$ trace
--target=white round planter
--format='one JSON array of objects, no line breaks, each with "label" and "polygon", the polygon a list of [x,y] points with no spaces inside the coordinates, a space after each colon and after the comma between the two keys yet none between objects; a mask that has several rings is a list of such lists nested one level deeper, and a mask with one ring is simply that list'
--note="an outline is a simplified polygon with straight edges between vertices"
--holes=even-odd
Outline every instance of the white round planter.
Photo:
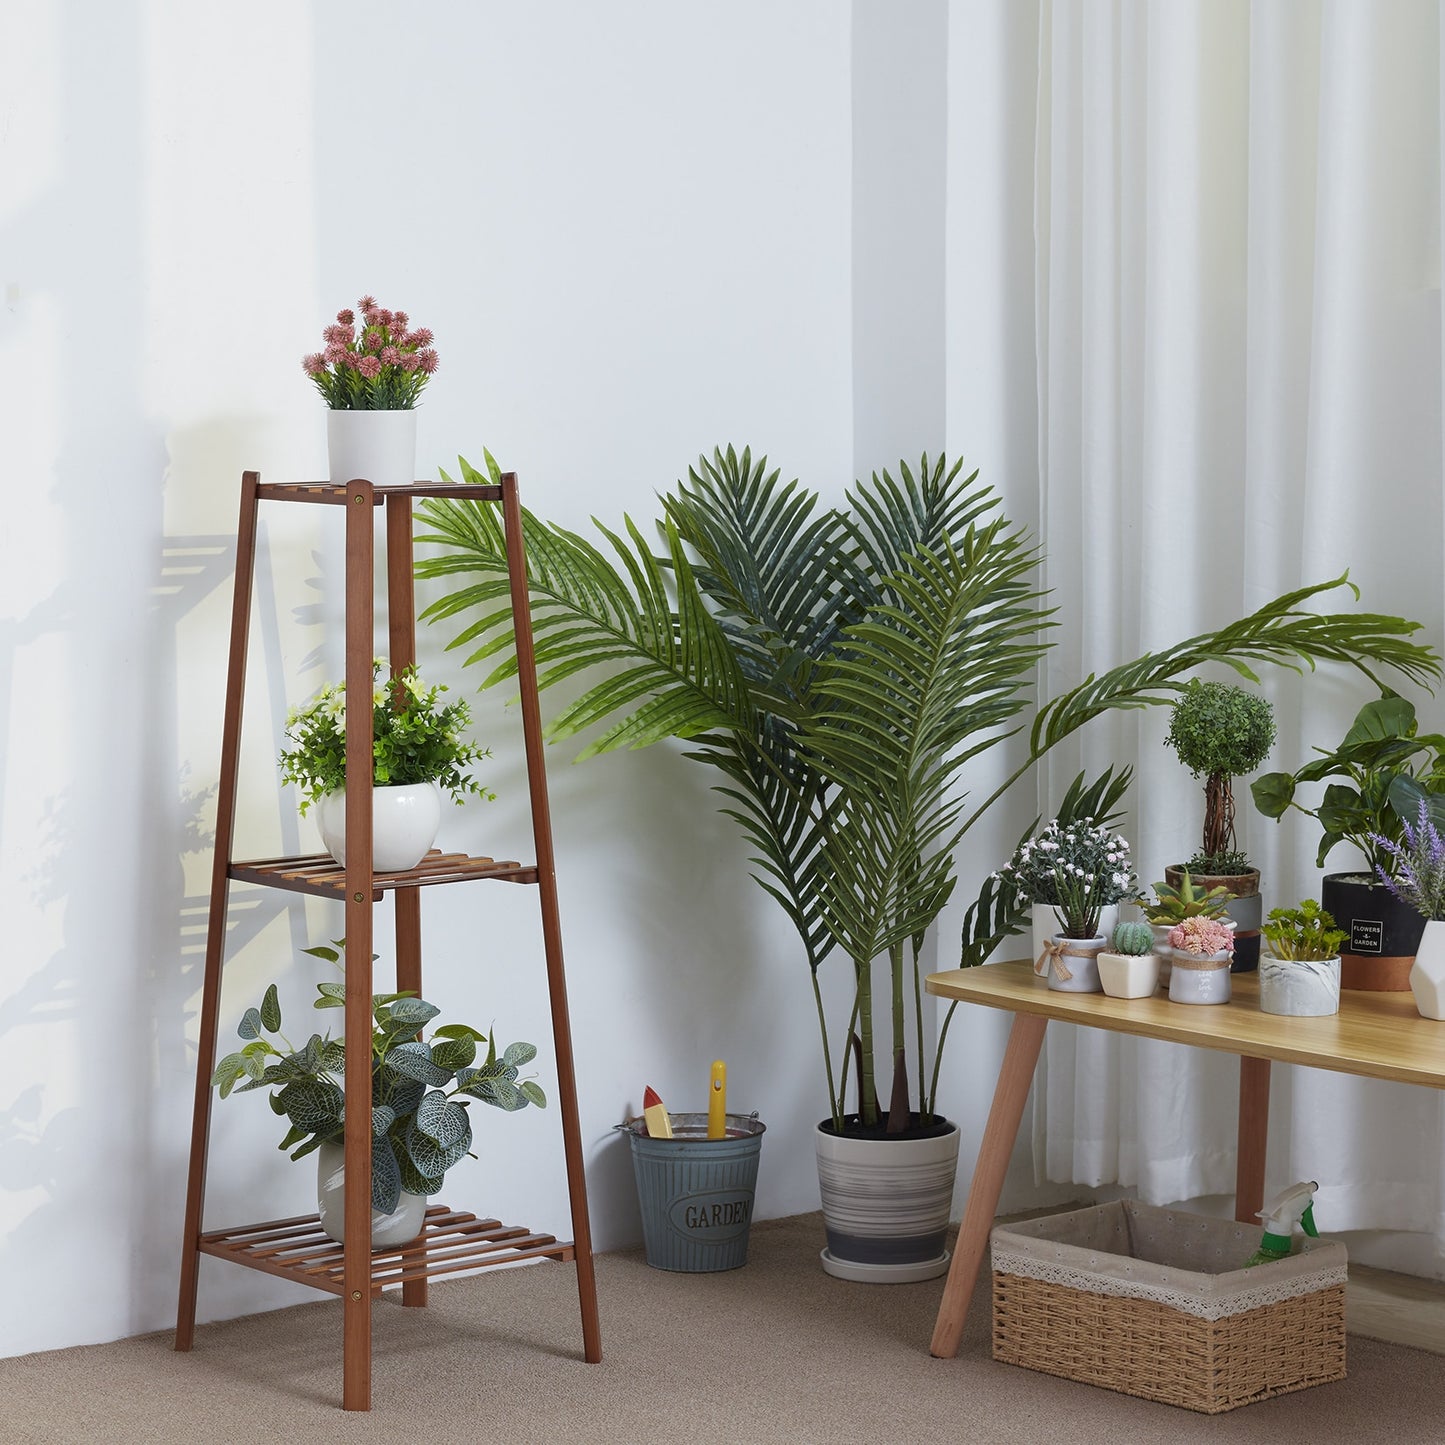
[{"label": "white round planter", "polygon": [[[318,1147],[318,1201],[321,1226],[326,1234],[338,1243],[344,1243],[344,1145],[336,1142],[325,1142]],[[402,1190],[396,1211],[389,1213],[372,1210],[371,1244],[373,1249],[394,1247],[411,1242],[423,1231],[427,1197]]]},{"label": "white round planter", "polygon": [[1229,1003],[1231,996],[1231,953],[1227,951],[1205,956],[1195,955],[1185,950],[1174,948],[1168,998],[1177,1003],[1210,1005]]},{"label": "white round planter", "polygon": [[957,1168],[959,1130],[948,1122],[942,1133],[933,1137],[896,1139],[840,1136],[820,1126],[814,1131],[818,1172],[828,1246],[820,1253],[824,1270],[832,1276],[860,1282],[905,1283],[935,1278],[947,1269],[950,1255],[944,1246]]},{"label": "white round planter", "polygon": [[1261,1011],[1276,1015],[1306,1017],[1324,1016],[1337,1013],[1340,1005],[1341,961],[1338,956],[1322,960],[1284,960],[1264,952],[1259,960],[1259,1002]]},{"label": "white round planter", "polygon": [[1097,955],[1097,968],[1103,992],[1111,997],[1128,999],[1146,997],[1154,993],[1159,984],[1159,959],[1155,954],[1129,955],[1103,950]]},{"label": "white round planter", "polygon": [[357,479],[369,480],[374,486],[410,485],[415,481],[416,427],[416,410],[329,410],[327,429],[330,481],[338,486]]},{"label": "white round planter", "polygon": [[1079,992],[1099,992],[1101,987],[1097,960],[1108,939],[1102,934],[1092,939],[1072,939],[1056,934],[1050,941],[1049,948],[1035,961],[1036,972],[1047,973],[1047,988],[1056,991]]},{"label": "white round planter", "polygon": [[1445,921],[1431,919],[1426,923],[1409,977],[1417,1008],[1422,1017],[1445,1021]]},{"label": "white round planter", "polygon": [[[373,839],[373,873],[402,871],[415,866],[431,847],[440,828],[442,800],[437,783],[416,784],[373,788],[372,793]],[[316,805],[317,824],[326,847],[336,861],[346,866],[345,812],[347,795],[344,788],[323,796]]]}]

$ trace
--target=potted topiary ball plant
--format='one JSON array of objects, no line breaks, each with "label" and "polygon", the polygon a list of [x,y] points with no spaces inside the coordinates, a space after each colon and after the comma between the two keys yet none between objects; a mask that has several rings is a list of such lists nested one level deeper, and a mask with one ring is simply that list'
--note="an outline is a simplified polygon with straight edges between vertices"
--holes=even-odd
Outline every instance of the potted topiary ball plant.
[{"label": "potted topiary ball plant", "polygon": [[[519,1068],[537,1055],[533,1044],[517,1042],[498,1055],[494,1039],[463,1023],[438,1026],[426,1042],[420,1033],[441,1011],[412,993],[376,994],[370,1043],[372,1080],[372,1248],[391,1247],[411,1241],[421,1232],[428,1197],[439,1190],[445,1172],[470,1153],[473,1135],[468,1110],[474,1100],[509,1111],[547,1103],[542,1088],[531,1079],[519,1079]],[[270,985],[259,1007],[247,1009],[237,1029],[244,1047],[220,1060],[211,1079],[221,1096],[269,1087],[271,1108],[291,1124],[278,1147],[296,1161],[317,1151],[320,1223],[330,1238],[344,1243],[344,1113],[345,1041],[314,1032],[299,1047],[284,1036],[277,986]],[[315,1009],[344,1008],[344,983],[321,983]],[[333,947],[318,946],[303,952],[340,964],[342,942]],[[477,1044],[488,1042],[487,1055],[478,1063]]]},{"label": "potted topiary ball plant", "polygon": [[1222,887],[1231,897],[1226,909],[1236,925],[1233,969],[1239,973],[1257,968],[1262,907],[1259,892],[1259,872],[1237,846],[1232,779],[1253,772],[1263,762],[1275,738],[1274,712],[1268,700],[1237,685],[1191,680],[1173,706],[1169,732],[1165,740],[1194,775],[1205,780],[1205,812],[1201,847],[1187,862],[1166,868],[1166,882],[1177,889],[1186,870],[1205,891]]},{"label": "potted topiary ball plant", "polygon": [[[1418,909],[1394,896],[1376,876],[1376,869],[1389,858],[1380,840],[1401,843],[1404,823],[1414,821],[1420,801],[1426,800],[1435,825],[1445,824],[1445,735],[1420,733],[1413,703],[1394,693],[1364,703],[1340,743],[1331,750],[1316,748],[1317,757],[1294,773],[1276,772],[1260,776],[1250,787],[1258,811],[1277,820],[1292,809],[1314,819],[1322,828],[1316,864],[1321,869],[1339,844],[1347,844],[1363,856],[1365,866],[1326,874],[1321,883],[1321,903],[1342,928],[1341,984],[1344,989],[1405,992],[1425,922]],[[1301,787],[1323,783],[1325,792],[1314,807],[1300,801]]]}]

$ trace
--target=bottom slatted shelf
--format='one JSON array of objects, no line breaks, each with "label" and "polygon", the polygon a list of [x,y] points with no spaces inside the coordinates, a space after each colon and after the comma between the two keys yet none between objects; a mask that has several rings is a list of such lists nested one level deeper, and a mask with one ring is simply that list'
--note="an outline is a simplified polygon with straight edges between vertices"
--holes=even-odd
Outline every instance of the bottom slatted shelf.
[{"label": "bottom slatted shelf", "polygon": [[[537,1258],[567,1261],[574,1259],[574,1244],[540,1233],[433,1204],[427,1208],[424,1230],[416,1240],[404,1246],[373,1250],[371,1257],[372,1293],[414,1280]],[[334,1293],[343,1294],[344,1249],[321,1229],[318,1215],[313,1214],[202,1234],[199,1251]]]}]

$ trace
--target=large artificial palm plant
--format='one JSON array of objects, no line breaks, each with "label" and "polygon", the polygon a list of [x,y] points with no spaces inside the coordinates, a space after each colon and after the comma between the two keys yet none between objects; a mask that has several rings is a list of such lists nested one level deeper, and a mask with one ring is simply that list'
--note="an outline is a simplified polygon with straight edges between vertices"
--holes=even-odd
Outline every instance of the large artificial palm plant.
[{"label": "large artificial palm plant", "polygon": [[[956,884],[954,855],[966,831],[1058,742],[1107,709],[1169,703],[1193,669],[1222,662],[1252,680],[1254,662],[1313,667],[1317,659],[1388,668],[1419,681],[1440,673],[1436,653],[1407,639],[1420,624],[1373,614],[1314,614],[1304,606],[1319,594],[1350,585],[1345,576],[1283,596],[1240,621],[1089,679],[1024,720],[1051,613],[1035,579],[1039,558],[1026,535],[1002,516],[995,493],[941,460],[858,483],[837,508],[732,447],[700,461],[663,501],[657,543],[628,518],[623,535],[596,524],[606,547],[524,514],[540,686],[581,677],[586,687],[549,722],[553,739],[595,732],[582,756],[679,737],[694,744],[688,756],[718,768],[724,805],[757,850],[758,880],[791,918],[812,973],[834,1129],[874,1129],[883,1121],[874,1071],[874,963],[888,960],[892,1086],[885,1129],[902,1133],[911,1123],[905,994],[915,995],[918,1123],[933,1121],[938,1071],[925,1062],[917,951]],[[441,551],[418,562],[418,574],[459,584],[426,611],[429,619],[463,624],[450,646],[469,647],[468,664],[488,664],[484,688],[515,675],[501,515],[497,503],[461,498],[429,501],[422,510]],[[990,878],[964,917],[962,963],[976,964],[1023,924],[1027,906]],[[849,1051],[831,1048],[819,972],[835,951],[850,961],[855,979],[847,1037],[857,1061],[857,1120],[844,1117]],[[1013,771],[978,802],[961,785],[970,761],[1029,726]],[[1075,783],[1060,812],[1104,815],[1119,801],[1128,772]],[[489,454],[487,476],[461,461],[463,483],[498,482],[501,473]]]}]

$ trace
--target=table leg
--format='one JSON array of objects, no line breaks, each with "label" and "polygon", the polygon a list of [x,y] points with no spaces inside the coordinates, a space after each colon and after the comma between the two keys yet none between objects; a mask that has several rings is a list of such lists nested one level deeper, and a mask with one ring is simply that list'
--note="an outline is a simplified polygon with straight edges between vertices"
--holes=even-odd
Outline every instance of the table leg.
[{"label": "table leg", "polygon": [[1047,1018],[1020,1013],[1015,1015],[975,1167],[965,1211],[929,1350],[937,1358],[952,1358],[956,1353],[1013,1148],[1047,1025]]},{"label": "table leg", "polygon": [[1269,1059],[1241,1056],[1237,1146],[1236,1221],[1256,1224],[1258,1213],[1262,1210],[1268,1125],[1270,1075],[1271,1065]]}]

